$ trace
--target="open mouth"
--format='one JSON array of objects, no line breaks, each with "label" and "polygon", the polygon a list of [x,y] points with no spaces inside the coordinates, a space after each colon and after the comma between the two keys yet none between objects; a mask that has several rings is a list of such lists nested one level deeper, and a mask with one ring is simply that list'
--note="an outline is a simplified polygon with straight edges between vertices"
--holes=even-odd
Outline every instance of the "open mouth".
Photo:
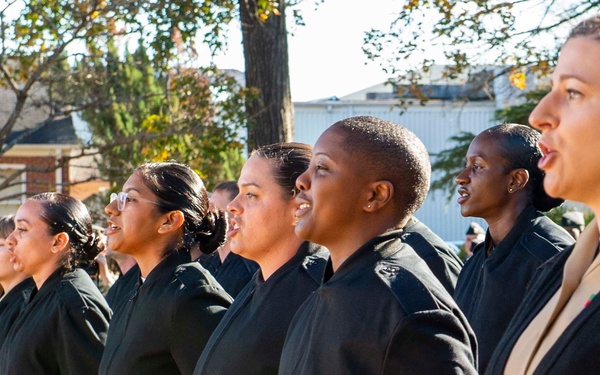
[{"label": "open mouth", "polygon": [[311,209],[311,205],[308,203],[303,203],[299,205],[295,213],[295,215],[298,219],[299,218],[305,214]]},{"label": "open mouth", "polygon": [[461,204],[465,202],[470,196],[469,192],[465,189],[463,188],[459,188],[458,191],[459,197],[457,200],[458,203]]}]

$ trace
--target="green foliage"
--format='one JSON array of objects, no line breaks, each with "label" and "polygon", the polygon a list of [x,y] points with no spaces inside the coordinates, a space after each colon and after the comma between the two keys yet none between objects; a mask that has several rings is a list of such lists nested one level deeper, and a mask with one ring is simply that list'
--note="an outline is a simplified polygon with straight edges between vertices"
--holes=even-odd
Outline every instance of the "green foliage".
[{"label": "green foliage", "polygon": [[195,44],[201,42],[215,52],[226,46],[224,31],[232,19],[238,16],[240,2],[233,0],[101,0],[14,0],[0,6],[0,28],[3,34],[0,49],[0,86],[12,91],[17,100],[14,109],[5,124],[0,124],[0,144],[11,131],[27,102],[31,101],[33,88],[45,87],[48,95],[36,100],[36,106],[48,108],[50,119],[79,111],[90,125],[94,140],[82,146],[81,156],[97,154],[103,159],[99,163],[103,177],[115,185],[121,185],[133,167],[144,161],[176,160],[189,164],[208,180],[237,177],[242,161],[238,131],[245,124],[244,103],[247,91],[225,73],[208,64],[198,66]]},{"label": "green foliage", "polygon": [[[79,100],[84,108],[83,117],[90,125],[95,141],[91,146],[102,150],[98,164],[104,177],[115,186],[121,186],[135,167],[146,161],[176,160],[194,167],[205,180],[230,175],[238,170],[239,163],[234,154],[240,154],[243,146],[238,140],[238,132],[244,122],[243,102],[244,91],[235,80],[214,67],[196,69],[177,68],[162,78],[155,72],[141,40],[135,53],[126,52],[122,58],[116,52],[115,46],[110,46],[106,56],[98,59],[82,59],[71,69],[64,92],[65,97],[76,93],[77,97],[68,98],[73,101]],[[86,108],[82,103],[96,103]]]},{"label": "green foliage", "polygon": [[[569,208],[565,204],[558,206],[545,213],[546,217],[547,216],[558,225],[561,225],[562,215],[570,211],[574,210],[573,208]],[[587,226],[589,222],[593,220],[595,216],[592,210],[583,211],[585,224]]]},{"label": "green foliage", "polygon": [[528,119],[530,114],[539,102],[546,94],[548,90],[533,90],[525,93],[523,96],[525,100],[524,103],[517,105],[504,108],[496,111],[494,119],[504,123],[513,123],[527,125],[529,124]]}]

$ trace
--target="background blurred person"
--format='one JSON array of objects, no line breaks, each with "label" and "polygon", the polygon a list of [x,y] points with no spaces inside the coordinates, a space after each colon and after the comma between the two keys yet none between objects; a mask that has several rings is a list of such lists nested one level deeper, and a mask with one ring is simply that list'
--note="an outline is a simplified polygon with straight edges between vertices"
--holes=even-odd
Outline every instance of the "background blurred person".
[{"label": "background blurred person", "polygon": [[209,210],[207,191],[200,177],[187,165],[173,162],[146,163],[137,168],[125,183],[122,192],[111,195],[111,201],[104,210],[108,216],[107,237],[107,247],[114,251],[133,256],[140,269],[137,288],[132,296],[116,308],[100,366],[99,374],[191,374],[199,355],[210,335],[231,303],[231,298],[208,272],[196,262],[191,262],[190,249],[197,248],[206,253],[212,253],[224,242],[227,225],[226,219],[223,214]]},{"label": "background blurred person", "polygon": [[311,146],[299,143],[280,143],[261,147],[254,151],[243,167],[238,182],[240,192],[228,206],[232,224],[229,233],[231,251],[244,257],[256,261],[260,267],[253,279],[240,293],[210,339],[198,362],[194,374],[228,374],[277,374],[281,350],[289,324],[296,311],[309,294],[319,286],[328,253],[323,247],[305,241],[296,236],[294,228],[296,222],[295,213],[298,206],[294,200],[296,194],[295,179],[308,168],[311,155]]},{"label": "background blurred person", "polygon": [[585,227],[585,222],[583,213],[578,211],[570,211],[565,213],[561,217],[561,226],[571,234],[576,241],[579,237],[579,236]]},{"label": "background blurred person", "polygon": [[10,261],[11,256],[5,243],[6,238],[15,230],[14,219],[14,215],[10,214],[0,218],[0,348],[8,331],[23,308],[24,308],[35,285],[33,279],[28,275],[14,270],[13,265]]},{"label": "background blurred person", "polygon": [[479,370],[483,373],[493,352],[524,297],[527,287],[537,268],[564,248],[573,243],[573,239],[566,231],[546,217],[543,213],[561,204],[562,200],[549,197],[543,189],[544,173],[536,165],[543,155],[537,143],[541,134],[528,126],[513,124],[502,124],[483,131],[471,142],[466,157],[466,168],[456,177],[461,214],[466,217],[481,217],[487,222],[488,228],[484,242],[474,248],[473,255],[466,263],[459,277],[454,297],[476,333],[479,347]]},{"label": "background blurred person", "polygon": [[93,374],[97,373],[109,324],[110,310],[104,298],[85,271],[76,266],[91,261],[98,255],[98,239],[93,231],[91,218],[85,205],[77,199],[58,193],[45,193],[32,196],[20,206],[15,216],[15,229],[7,238],[5,242],[10,254],[14,269],[19,272],[32,275],[35,285],[25,307],[10,329],[0,350],[0,374],[6,375],[25,374]]},{"label": "background blurred person", "polygon": [[485,231],[479,224],[475,222],[471,222],[465,234],[465,239],[464,248],[468,258],[470,258],[473,254],[473,249],[485,240]]},{"label": "background blurred person", "polygon": [[[213,254],[201,256],[198,260],[216,279],[231,296],[235,298],[243,288],[247,284],[258,269],[258,264],[231,252],[228,238],[223,245]],[[227,205],[238,195],[239,191],[236,181],[226,181],[217,184],[212,193],[209,202],[217,209],[227,213]]]}]

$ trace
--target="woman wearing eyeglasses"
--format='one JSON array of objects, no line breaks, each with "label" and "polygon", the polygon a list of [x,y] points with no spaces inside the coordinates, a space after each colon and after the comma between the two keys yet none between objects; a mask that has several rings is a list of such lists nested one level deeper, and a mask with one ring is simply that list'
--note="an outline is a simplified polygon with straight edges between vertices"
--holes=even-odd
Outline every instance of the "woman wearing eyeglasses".
[{"label": "woman wearing eyeglasses", "polygon": [[104,298],[85,271],[76,267],[81,263],[91,261],[98,253],[98,240],[92,230],[92,222],[88,211],[84,204],[74,198],[58,193],[45,193],[34,196],[21,205],[15,216],[15,229],[5,240],[14,270],[31,275],[35,285],[21,313],[12,325],[0,350],[0,375],[29,374],[97,374],[109,324],[110,310]]},{"label": "woman wearing eyeglasses", "polygon": [[192,169],[185,165],[171,162],[145,164],[137,168],[124,185],[122,192],[111,197],[111,203],[106,206],[105,211],[108,216],[107,245],[111,250],[132,255],[139,265],[140,278],[137,286],[131,297],[117,308],[112,321],[100,367],[99,374],[191,374],[204,345],[232,301],[230,297],[207,271],[196,262],[191,263],[190,250],[198,248],[205,253],[212,253],[224,242],[227,225],[224,215],[210,211],[207,192],[202,181]]}]

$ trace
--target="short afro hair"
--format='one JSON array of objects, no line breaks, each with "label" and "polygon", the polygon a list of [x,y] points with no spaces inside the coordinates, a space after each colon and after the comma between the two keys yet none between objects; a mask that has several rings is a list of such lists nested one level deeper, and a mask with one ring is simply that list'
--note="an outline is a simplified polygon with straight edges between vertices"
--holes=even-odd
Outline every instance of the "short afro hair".
[{"label": "short afro hair", "polygon": [[427,149],[418,137],[405,127],[389,121],[370,116],[358,116],[345,119],[333,124],[331,128],[341,131],[344,137],[343,143],[348,151],[365,172],[367,171],[377,180],[386,180],[392,183],[394,190],[392,201],[398,213],[397,220],[401,221],[413,214],[422,204],[426,197],[429,187],[431,172],[431,165]]}]

